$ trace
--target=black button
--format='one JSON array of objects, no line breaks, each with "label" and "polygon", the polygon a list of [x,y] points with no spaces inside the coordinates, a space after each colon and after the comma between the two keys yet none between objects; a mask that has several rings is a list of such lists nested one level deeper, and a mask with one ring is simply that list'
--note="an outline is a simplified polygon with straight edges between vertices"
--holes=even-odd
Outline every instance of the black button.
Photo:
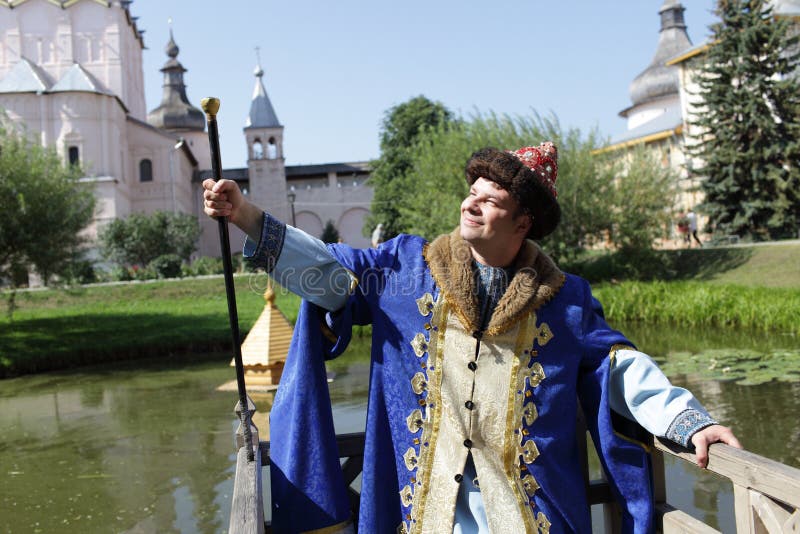
[{"label": "black button", "polygon": [[459,473],[455,475],[454,480],[458,483],[460,483],[463,479],[463,475]]},{"label": "black button", "polygon": [[474,409],[474,404],[471,400],[467,400],[465,403],[465,407],[470,410]]},{"label": "black button", "polygon": [[473,442],[469,438],[464,440],[464,446],[468,448],[472,448],[473,444]]},{"label": "black button", "polygon": [[472,335],[475,339],[479,340],[482,338],[483,334],[483,332],[479,330],[475,330]]},{"label": "black button", "polygon": [[474,371],[477,369],[477,365],[476,362],[472,361],[471,360],[468,364],[468,368],[472,371]]}]

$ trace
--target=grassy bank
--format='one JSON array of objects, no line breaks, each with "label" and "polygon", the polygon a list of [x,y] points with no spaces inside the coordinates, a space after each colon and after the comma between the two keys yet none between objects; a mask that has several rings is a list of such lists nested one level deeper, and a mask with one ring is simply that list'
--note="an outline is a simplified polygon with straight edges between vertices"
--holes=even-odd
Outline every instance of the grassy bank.
[{"label": "grassy bank", "polygon": [[[19,292],[16,299],[18,308],[11,323],[5,313],[0,316],[0,378],[22,374],[139,357],[160,356],[174,352],[230,351],[230,334],[223,277],[199,279],[123,284],[82,288]],[[264,275],[236,277],[238,311],[242,334],[247,332],[263,308]],[[278,291],[276,302],[291,321],[295,320],[299,303],[298,298]]]},{"label": "grassy bank", "polygon": [[603,304],[606,316],[609,320],[626,322],[638,321],[656,324],[671,324],[689,327],[729,327],[781,333],[800,334],[800,288],[784,288],[750,287],[739,285],[691,281],[624,282],[617,284],[600,284],[594,288],[594,294]]},{"label": "grassy bank", "polygon": [[586,278],[594,283],[615,279],[637,279],[683,281],[704,281],[716,284],[733,284],[751,286],[781,288],[800,288],[800,242],[796,241],[766,243],[750,246],[712,247],[659,251],[641,258],[624,259],[617,254],[611,254],[594,251],[586,258],[575,265],[569,266],[569,270]]},{"label": "grassy bank", "polygon": [[[230,352],[230,339],[223,278],[210,278],[19,292],[17,299],[18,308],[11,323],[5,314],[0,315],[0,378],[22,374],[139,357],[214,351]],[[602,301],[609,321],[637,321],[693,327],[733,327],[780,333],[800,334],[800,245],[796,244],[724,249],[696,249],[663,253],[665,268],[670,274],[670,281],[606,283],[594,283],[595,294]],[[264,275],[247,275],[236,278],[239,315],[242,334],[247,332],[263,308]],[[276,303],[291,322],[295,320],[300,301],[292,295],[278,290]]]}]

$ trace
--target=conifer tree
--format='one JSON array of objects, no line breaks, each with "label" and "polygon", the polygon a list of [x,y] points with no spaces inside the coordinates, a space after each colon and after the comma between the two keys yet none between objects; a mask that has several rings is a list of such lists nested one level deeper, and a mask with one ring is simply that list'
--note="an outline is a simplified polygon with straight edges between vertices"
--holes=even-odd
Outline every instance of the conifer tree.
[{"label": "conifer tree", "polygon": [[692,171],[703,178],[702,184],[705,200],[700,209],[709,216],[711,228],[715,231],[760,239],[784,237],[797,234],[800,217],[800,91],[796,71],[798,63],[797,35],[788,19],[774,17],[770,5],[763,0],[719,0],[716,12],[721,21],[711,26],[713,43],[696,78],[702,103],[692,124],[697,127],[700,142],[689,151],[702,162]]},{"label": "conifer tree", "polygon": [[319,239],[325,243],[336,243],[340,240],[340,235],[334,224],[332,220],[329,219],[324,226],[323,231]]}]

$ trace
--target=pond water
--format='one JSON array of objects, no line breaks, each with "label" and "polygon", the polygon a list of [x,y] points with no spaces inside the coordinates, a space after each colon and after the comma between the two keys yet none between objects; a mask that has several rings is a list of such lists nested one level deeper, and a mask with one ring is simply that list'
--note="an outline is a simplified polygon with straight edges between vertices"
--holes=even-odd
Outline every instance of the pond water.
[{"label": "pond water", "polygon": [[[217,386],[235,378],[226,358],[207,359],[198,360],[172,360],[165,362],[136,362],[0,381],[0,532],[120,532],[125,533],[182,532],[214,533],[227,531],[235,458],[233,434],[237,423],[232,412],[237,393],[216,391]],[[748,450],[800,468],[800,383],[774,381],[758,385],[741,385],[731,381],[710,380],[700,375],[672,375],[674,383],[688,386],[720,421],[733,426]],[[643,350],[668,361],[672,354],[734,349],[770,351],[797,350],[798,340],[785,336],[759,336],[749,332],[689,332],[668,328],[651,329],[630,324],[623,329]],[[682,461],[667,458],[668,501],[725,532],[733,531],[733,502],[731,485]],[[368,366],[366,361],[367,341],[356,339],[349,352],[329,365],[336,374],[331,390],[338,433],[363,430]],[[270,408],[271,395],[253,395],[261,414]]]}]

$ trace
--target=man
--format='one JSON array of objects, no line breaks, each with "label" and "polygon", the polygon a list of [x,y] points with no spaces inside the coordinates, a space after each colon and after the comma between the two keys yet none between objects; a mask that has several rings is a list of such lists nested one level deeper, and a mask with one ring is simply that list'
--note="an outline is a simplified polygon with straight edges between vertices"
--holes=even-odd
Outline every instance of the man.
[{"label": "man", "polygon": [[688,228],[687,241],[691,247],[692,244],[692,238],[701,247],[703,246],[697,235],[698,227],[697,215],[693,210],[689,210],[689,211],[686,215],[688,222]]},{"label": "man", "polygon": [[[401,235],[372,250],[322,244],[247,204],[232,181],[204,182],[205,212],[211,216],[228,216],[249,235],[244,251],[286,286],[316,304],[304,304],[297,322],[293,347],[271,415],[273,514],[278,529],[304,531],[326,527],[346,528],[347,512],[333,437],[323,375],[314,359],[338,355],[347,345],[352,324],[373,324],[372,353],[359,530],[363,532],[589,532],[591,526],[579,464],[575,423],[580,405],[612,487],[621,502],[625,531],[647,532],[653,528],[649,456],[645,448],[617,433],[620,421],[636,421],[652,433],[696,448],[699,465],[706,466],[708,444],[718,441],[740,446],[730,430],[715,423],[688,391],[671,386],[649,357],[635,350],[631,342],[605,324],[601,308],[584,280],[561,272],[533,241],[554,231],[560,217],[556,186],[558,153],[552,142],[511,152],[486,149],[474,153],[465,168],[470,192],[462,204],[459,228],[428,243],[416,236]],[[317,306],[328,310],[320,322]]]}]

